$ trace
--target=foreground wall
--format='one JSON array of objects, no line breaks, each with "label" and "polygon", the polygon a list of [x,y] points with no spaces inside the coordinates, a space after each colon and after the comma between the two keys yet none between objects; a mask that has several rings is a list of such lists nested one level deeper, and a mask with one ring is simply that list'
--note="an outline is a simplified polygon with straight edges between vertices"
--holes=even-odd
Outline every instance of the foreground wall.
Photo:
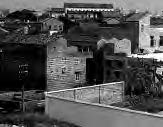
[{"label": "foreground wall", "polygon": [[152,114],[135,111],[133,111],[126,109],[122,109],[115,107],[105,107],[98,105],[94,105],[86,103],[81,103],[69,100],[61,99],[53,97],[47,96],[46,99],[46,112],[50,117],[55,118],[74,123],[74,124],[79,125],[83,127],[162,127],[163,123],[163,117],[156,115],[152,115]]}]

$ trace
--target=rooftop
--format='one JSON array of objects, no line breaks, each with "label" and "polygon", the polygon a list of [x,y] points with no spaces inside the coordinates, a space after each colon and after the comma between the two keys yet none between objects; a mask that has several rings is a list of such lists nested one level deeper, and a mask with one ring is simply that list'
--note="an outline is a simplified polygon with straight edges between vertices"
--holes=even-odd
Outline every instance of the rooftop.
[{"label": "rooftop", "polygon": [[103,4],[89,3],[64,3],[64,8],[95,8],[108,9],[113,9],[113,5],[111,4]]},{"label": "rooftop", "polygon": [[52,8],[51,11],[54,12],[64,12],[64,8]]},{"label": "rooftop", "polygon": [[139,13],[135,13],[130,16],[125,20],[130,22],[134,21],[132,22],[137,21],[138,21],[142,18],[147,15],[147,12],[137,12]]},{"label": "rooftop", "polygon": [[45,22],[51,20],[55,20],[53,21],[57,24],[64,24],[62,22],[55,18],[47,18],[40,21],[41,22]]},{"label": "rooftop", "polygon": [[1,39],[1,44],[10,43],[15,44],[13,43],[18,44],[30,44],[41,45],[45,45],[52,41],[56,40],[56,36],[50,36],[47,34],[43,34],[29,35],[25,35],[20,32],[15,32],[17,33],[13,33],[6,36],[5,37],[2,41]]}]

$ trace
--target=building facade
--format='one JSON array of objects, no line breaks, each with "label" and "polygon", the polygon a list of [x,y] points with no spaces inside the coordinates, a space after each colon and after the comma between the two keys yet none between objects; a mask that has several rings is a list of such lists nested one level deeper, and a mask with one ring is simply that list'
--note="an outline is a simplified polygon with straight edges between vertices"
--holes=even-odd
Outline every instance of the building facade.
[{"label": "building facade", "polygon": [[48,46],[48,52],[49,50],[47,61],[47,91],[51,91],[63,89],[76,87],[83,86],[86,82],[86,59],[92,57],[91,53],[80,53],[78,52],[76,47],[67,47],[67,43],[65,39],[59,39],[54,45],[54,43]]},{"label": "building facade", "polygon": [[64,8],[52,8],[50,11],[50,16],[54,18],[59,18],[61,16],[65,16],[65,12]]},{"label": "building facade", "polygon": [[88,20],[93,19],[95,20],[100,18],[100,12],[105,11],[103,12],[113,11],[114,9],[113,10],[113,5],[111,4],[100,4],[84,3],[64,3],[65,13],[67,14],[68,18],[74,21],[83,20]]},{"label": "building facade", "polygon": [[61,33],[63,30],[63,26],[64,24],[60,21],[55,18],[48,18],[46,19],[42,21],[41,20],[42,25],[42,29],[41,27],[42,31],[54,31],[56,33]]}]

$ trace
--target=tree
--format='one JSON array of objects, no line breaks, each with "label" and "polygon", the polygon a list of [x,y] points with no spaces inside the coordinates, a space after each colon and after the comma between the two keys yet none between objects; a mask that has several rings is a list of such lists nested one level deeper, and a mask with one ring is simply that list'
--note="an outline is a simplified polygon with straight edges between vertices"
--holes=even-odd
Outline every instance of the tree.
[{"label": "tree", "polygon": [[54,125],[57,125],[57,127],[80,127],[71,123],[66,122],[57,120],[55,119],[50,118],[46,115],[45,114],[31,113],[24,113],[22,114],[11,114],[0,116],[0,122],[5,124],[12,125],[24,125],[28,127],[54,127]]},{"label": "tree", "polygon": [[60,15],[59,20],[64,23],[64,32],[67,33],[69,29],[73,27],[74,26],[78,25],[78,23],[73,22],[70,20],[65,16],[61,16]]}]

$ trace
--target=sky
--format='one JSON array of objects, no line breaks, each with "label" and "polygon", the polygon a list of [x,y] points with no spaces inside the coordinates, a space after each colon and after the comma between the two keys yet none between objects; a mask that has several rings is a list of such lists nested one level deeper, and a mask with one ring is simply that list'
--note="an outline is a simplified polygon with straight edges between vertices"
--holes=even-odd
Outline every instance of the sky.
[{"label": "sky", "polygon": [[163,0],[0,0],[0,8],[7,8],[11,10],[12,11],[19,9],[25,9],[23,8],[29,9],[33,9],[42,10],[46,8],[57,7],[63,7],[63,3],[66,2],[73,2],[78,3],[76,2],[93,3],[113,3],[114,6],[126,9],[134,9],[143,10],[147,10],[147,9],[152,11],[153,12],[161,12],[162,9],[163,11]]}]

